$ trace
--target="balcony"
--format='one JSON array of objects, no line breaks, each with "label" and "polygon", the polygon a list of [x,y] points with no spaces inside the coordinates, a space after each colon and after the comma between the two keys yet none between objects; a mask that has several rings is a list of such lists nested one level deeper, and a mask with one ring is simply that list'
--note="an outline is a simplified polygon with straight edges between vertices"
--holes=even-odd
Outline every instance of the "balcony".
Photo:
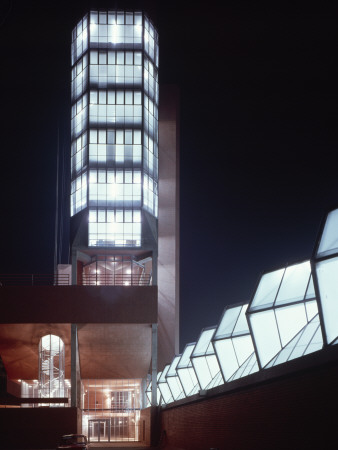
[{"label": "balcony", "polygon": [[[0,274],[0,286],[67,286],[71,285],[71,276],[68,274]],[[104,274],[82,274],[82,282],[77,284],[85,286],[151,286],[151,274],[123,274],[119,273],[111,274],[108,273]]]}]

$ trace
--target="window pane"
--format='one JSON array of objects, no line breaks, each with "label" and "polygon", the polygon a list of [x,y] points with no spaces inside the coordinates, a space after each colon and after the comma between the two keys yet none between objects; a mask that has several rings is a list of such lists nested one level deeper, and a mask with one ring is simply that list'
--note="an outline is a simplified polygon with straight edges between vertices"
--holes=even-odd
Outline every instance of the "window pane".
[{"label": "window pane", "polygon": [[322,256],[326,255],[331,254],[338,251],[338,209],[336,209],[328,214],[328,216],[324,228],[320,241],[320,244],[318,249],[317,256]]},{"label": "window pane", "polygon": [[310,262],[308,261],[303,262],[303,263],[287,267],[284,275],[283,279],[276,301],[276,305],[285,303],[292,302],[304,299],[307,287],[309,282],[309,278],[311,273]]},{"label": "window pane", "polygon": [[268,273],[262,276],[258,287],[253,300],[250,306],[250,310],[254,310],[266,307],[272,306],[275,300],[282,277],[285,269],[281,269],[276,271]]},{"label": "window pane", "polygon": [[328,343],[332,343],[338,335],[338,285],[337,281],[338,267],[338,258],[334,258],[320,262],[316,266],[319,288],[320,298],[323,314],[325,329]]}]

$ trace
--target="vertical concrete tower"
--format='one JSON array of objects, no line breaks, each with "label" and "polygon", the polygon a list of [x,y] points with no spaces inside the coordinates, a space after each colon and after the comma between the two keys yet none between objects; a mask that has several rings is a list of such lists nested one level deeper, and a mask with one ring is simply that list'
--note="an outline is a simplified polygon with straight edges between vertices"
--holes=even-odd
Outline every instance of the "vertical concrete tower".
[{"label": "vertical concrete tower", "polygon": [[71,223],[72,283],[86,285],[142,285],[157,284],[158,224],[158,109],[159,99],[158,76],[158,33],[146,15],[140,12],[100,11],[91,11],[74,28],[72,36],[72,83],[71,88],[72,102],[71,125]]}]

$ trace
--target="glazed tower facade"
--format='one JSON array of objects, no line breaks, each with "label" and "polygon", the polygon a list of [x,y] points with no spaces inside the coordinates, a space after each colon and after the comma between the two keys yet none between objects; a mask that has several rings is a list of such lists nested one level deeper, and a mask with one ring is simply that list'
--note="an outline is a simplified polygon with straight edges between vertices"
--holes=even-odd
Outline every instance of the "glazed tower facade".
[{"label": "glazed tower facade", "polygon": [[158,193],[158,102],[159,98],[158,79],[158,34],[146,15],[140,12],[91,11],[75,27],[72,34],[72,73],[71,94],[72,102],[71,125],[71,229],[73,284],[156,284]]}]

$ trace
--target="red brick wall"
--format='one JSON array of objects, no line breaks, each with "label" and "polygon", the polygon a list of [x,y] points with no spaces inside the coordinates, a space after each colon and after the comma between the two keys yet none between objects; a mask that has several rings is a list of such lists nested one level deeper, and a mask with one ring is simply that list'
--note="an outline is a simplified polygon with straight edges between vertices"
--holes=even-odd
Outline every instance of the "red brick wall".
[{"label": "red brick wall", "polygon": [[166,433],[166,443],[167,447],[189,450],[208,450],[212,448],[231,450],[251,449],[288,450],[313,449],[317,450],[338,448],[338,363],[300,373],[285,378],[249,387],[237,392],[224,394],[213,398],[208,398],[189,404],[163,410],[161,414],[161,424]]}]

